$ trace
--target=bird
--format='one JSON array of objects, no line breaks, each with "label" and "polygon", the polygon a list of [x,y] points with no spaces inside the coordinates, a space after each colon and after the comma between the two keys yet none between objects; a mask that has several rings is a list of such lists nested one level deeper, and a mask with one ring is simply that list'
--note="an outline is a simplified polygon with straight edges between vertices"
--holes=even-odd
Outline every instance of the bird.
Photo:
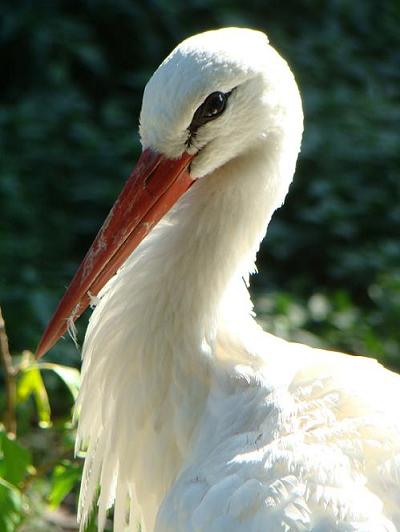
[{"label": "bird", "polygon": [[83,531],[93,510],[98,512],[98,530],[103,531],[109,509],[114,508],[114,531],[179,532],[400,531],[400,377],[370,358],[320,349],[287,341],[262,330],[256,320],[248,289],[249,275],[254,272],[256,254],[274,212],[283,204],[295,171],[303,130],[303,112],[299,90],[291,69],[262,32],[244,28],[223,28],[194,35],[180,43],[155,71],[144,90],[139,129],[143,151],[136,166],[57,309],[40,342],[36,355],[43,356],[91,303],[93,307],[82,350],[82,383],[76,406],[77,430],[76,450],[85,453],[78,516]]}]

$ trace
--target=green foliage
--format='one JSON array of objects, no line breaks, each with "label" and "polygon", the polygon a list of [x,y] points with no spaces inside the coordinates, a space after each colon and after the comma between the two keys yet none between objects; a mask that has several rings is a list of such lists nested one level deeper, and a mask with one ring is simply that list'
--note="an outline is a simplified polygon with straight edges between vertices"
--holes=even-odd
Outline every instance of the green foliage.
[{"label": "green foliage", "polygon": [[7,532],[15,532],[22,519],[23,509],[23,497],[17,488],[0,477],[0,530]]},{"label": "green foliage", "polygon": [[6,434],[4,430],[1,430],[0,435],[0,454],[1,458],[0,465],[0,477],[5,481],[17,487],[18,487],[27,474],[28,470],[31,465],[31,457],[29,451],[20,445],[14,438]]},{"label": "green foliage", "polygon": [[2,428],[0,431],[0,530],[7,532],[14,532],[22,520],[26,507],[23,494],[20,489],[21,482],[25,479],[31,466],[31,457],[29,451],[21,446],[14,438],[7,435]]},{"label": "green foliage", "polygon": [[399,369],[399,337],[398,324],[400,320],[400,271],[395,277],[385,276],[377,284],[370,287],[369,294],[373,305],[370,310],[360,309],[346,291],[340,290],[328,293],[315,292],[307,299],[284,292],[276,292],[256,298],[256,309],[260,320],[266,330],[289,340],[300,342],[316,347],[333,349],[377,358],[389,368]]},{"label": "green foliage", "polygon": [[21,375],[18,383],[17,392],[17,397],[19,402],[25,402],[32,394],[36,402],[36,406],[39,419],[39,425],[43,428],[50,426],[50,414],[51,416],[49,400],[46,389],[38,367],[31,366],[21,370]]},{"label": "green foliage", "polygon": [[[43,520],[44,507],[48,504],[50,509],[55,510],[80,480],[82,469],[80,464],[64,457],[72,455],[74,442],[71,436],[71,424],[68,418],[63,423],[57,420],[53,435],[61,440],[51,453],[44,447],[50,444],[50,437],[45,437],[39,453],[33,454],[27,449],[24,434],[17,438],[0,427],[0,531],[13,532],[29,518],[30,522],[29,530],[33,530],[32,520],[37,504],[35,490],[47,475],[53,473],[44,491],[41,503],[36,511],[39,529]],[[12,406],[21,414],[21,408],[25,408],[29,399],[33,396],[36,409],[36,418],[41,429],[52,426],[50,405],[46,388],[41,374],[41,370],[49,370],[58,375],[75,400],[79,389],[79,373],[77,369],[50,363],[37,363],[31,352],[25,351],[14,368],[17,378],[17,387],[16,404]]]},{"label": "green foliage", "polygon": [[64,461],[53,469],[51,489],[49,496],[49,501],[50,505],[53,509],[57,508],[66,496],[71,492],[74,487],[80,480],[82,472],[81,467],[77,464],[70,461]]}]

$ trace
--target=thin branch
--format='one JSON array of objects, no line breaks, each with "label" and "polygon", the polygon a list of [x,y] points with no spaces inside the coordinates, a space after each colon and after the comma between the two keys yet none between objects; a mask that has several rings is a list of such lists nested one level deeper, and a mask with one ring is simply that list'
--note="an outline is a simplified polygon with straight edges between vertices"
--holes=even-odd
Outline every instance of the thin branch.
[{"label": "thin branch", "polygon": [[9,349],[8,338],[6,333],[5,324],[2,313],[1,306],[0,309],[0,356],[4,371],[6,399],[6,410],[4,420],[4,424],[7,432],[16,435],[16,372],[14,367],[13,367],[11,355]]}]

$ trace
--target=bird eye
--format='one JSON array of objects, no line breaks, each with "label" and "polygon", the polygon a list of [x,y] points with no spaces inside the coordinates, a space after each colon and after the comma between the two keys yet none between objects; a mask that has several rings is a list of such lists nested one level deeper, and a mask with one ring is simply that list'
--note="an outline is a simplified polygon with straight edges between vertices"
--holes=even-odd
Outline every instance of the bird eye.
[{"label": "bird eye", "polygon": [[208,122],[216,118],[221,115],[224,111],[226,107],[227,100],[230,93],[225,93],[218,91],[210,94],[204,101],[196,111],[194,115],[191,123],[188,129],[191,135],[195,134],[198,128]]},{"label": "bird eye", "polygon": [[200,106],[199,111],[201,111],[201,116],[206,119],[210,120],[221,114],[224,110],[226,105],[226,94],[219,92],[214,92],[208,96],[202,105]]}]

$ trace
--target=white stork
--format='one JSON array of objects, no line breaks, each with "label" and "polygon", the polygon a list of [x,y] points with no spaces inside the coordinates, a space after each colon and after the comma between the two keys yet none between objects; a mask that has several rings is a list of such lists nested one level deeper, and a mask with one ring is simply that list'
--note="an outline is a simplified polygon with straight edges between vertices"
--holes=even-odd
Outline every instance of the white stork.
[{"label": "white stork", "polygon": [[46,352],[87,305],[91,295],[99,294],[83,346],[82,385],[77,405],[79,419],[77,449],[87,450],[78,512],[82,530],[97,499],[100,531],[104,526],[107,510],[114,504],[114,529],[166,532],[400,531],[400,378],[372,360],[287,342],[262,331],[256,322],[244,280],[254,268],[255,255],[274,211],[282,204],[293,176],[301,141],[303,116],[299,91],[289,67],[260,32],[235,27],[199,34],[182,42],[159,67],[146,86],[140,120],[143,154],[63,299],[38,348],[38,356]]}]

